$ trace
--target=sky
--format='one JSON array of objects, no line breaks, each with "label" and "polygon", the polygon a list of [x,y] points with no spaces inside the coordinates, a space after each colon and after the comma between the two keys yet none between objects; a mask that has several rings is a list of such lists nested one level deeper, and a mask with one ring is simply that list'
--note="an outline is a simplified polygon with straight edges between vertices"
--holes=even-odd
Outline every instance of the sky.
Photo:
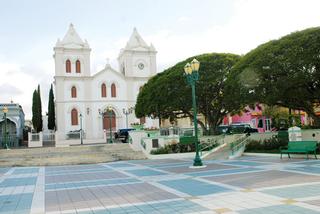
[{"label": "sky", "polygon": [[76,30],[82,39],[87,39],[92,50],[91,55],[91,74],[96,73],[104,67],[108,57],[113,68],[118,69],[117,59],[120,49],[124,47],[135,27],[148,44],[153,43],[157,51],[157,72],[161,72],[165,69],[188,57],[198,54],[216,52],[225,52],[239,54],[245,54],[259,45],[273,39],[277,39],[292,32],[312,27],[320,26],[320,0],[175,0],[16,0],[0,0],[0,103],[7,103],[11,101],[21,104],[26,115],[26,119],[31,119],[32,93],[40,83],[43,113],[47,112],[48,97],[50,85],[54,80],[53,48],[58,38],[62,39],[67,31],[69,24],[73,23]]}]

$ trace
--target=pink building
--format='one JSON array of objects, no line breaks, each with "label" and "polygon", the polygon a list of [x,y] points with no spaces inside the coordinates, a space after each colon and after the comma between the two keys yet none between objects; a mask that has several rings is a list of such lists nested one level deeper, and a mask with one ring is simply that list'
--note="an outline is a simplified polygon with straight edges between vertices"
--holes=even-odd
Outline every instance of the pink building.
[{"label": "pink building", "polygon": [[[230,116],[230,115],[226,116],[223,121],[223,125],[240,124],[249,124],[253,128],[257,128],[259,132],[266,132],[271,131],[272,122],[271,118],[263,115],[262,113],[263,105],[261,104],[256,104],[255,109],[252,109],[248,107],[246,107],[242,113],[243,114]],[[307,121],[307,116],[305,112],[297,110],[292,110],[292,116],[299,117],[300,117],[301,126],[302,125],[308,124]],[[281,108],[287,111],[289,110],[285,108]]]},{"label": "pink building", "polygon": [[249,124],[253,128],[257,128],[259,132],[266,132],[271,131],[271,118],[262,115],[262,109],[260,105],[258,104],[255,108],[254,110],[247,107],[245,112],[244,113],[243,111],[241,115],[235,115],[231,116],[229,115],[225,117],[223,121],[223,125],[238,124]]}]

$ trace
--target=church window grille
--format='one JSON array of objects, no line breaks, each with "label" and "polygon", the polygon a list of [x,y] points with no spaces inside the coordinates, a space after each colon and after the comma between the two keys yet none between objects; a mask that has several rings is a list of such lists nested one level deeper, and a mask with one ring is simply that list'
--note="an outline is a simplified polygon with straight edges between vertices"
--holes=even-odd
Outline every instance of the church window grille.
[{"label": "church window grille", "polygon": [[106,85],[104,82],[101,86],[101,97],[106,97],[107,96],[106,89]]},{"label": "church window grille", "polygon": [[81,64],[79,60],[77,60],[76,63],[76,73],[81,73]]},{"label": "church window grille", "polygon": [[66,73],[71,73],[71,62],[68,58],[68,60],[66,60]]},{"label": "church window grille", "polygon": [[71,114],[71,125],[78,125],[78,113],[77,109],[73,108],[75,109],[72,109]]},{"label": "church window grille", "polygon": [[75,86],[74,85],[71,89],[71,96],[72,98],[76,98],[77,96],[77,91]]},{"label": "church window grille", "polygon": [[114,83],[112,83],[111,88],[111,97],[116,97],[116,87]]}]

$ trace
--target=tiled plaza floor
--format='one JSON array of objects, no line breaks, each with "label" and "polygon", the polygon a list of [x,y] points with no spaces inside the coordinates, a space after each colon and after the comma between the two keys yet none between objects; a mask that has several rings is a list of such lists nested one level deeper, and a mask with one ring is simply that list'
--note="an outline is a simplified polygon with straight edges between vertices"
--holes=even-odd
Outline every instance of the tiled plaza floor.
[{"label": "tiled plaza floor", "polygon": [[238,213],[242,214],[285,213],[293,214],[314,213],[320,213],[320,161],[314,160],[294,159],[290,160],[273,157],[243,157],[232,161],[206,161],[207,168],[195,169],[188,167],[192,164],[192,160],[149,160],[116,162],[103,164],[49,167],[0,168],[0,214],[7,213],[78,213],[82,214],[93,213],[116,213],[148,214],[159,213]]}]

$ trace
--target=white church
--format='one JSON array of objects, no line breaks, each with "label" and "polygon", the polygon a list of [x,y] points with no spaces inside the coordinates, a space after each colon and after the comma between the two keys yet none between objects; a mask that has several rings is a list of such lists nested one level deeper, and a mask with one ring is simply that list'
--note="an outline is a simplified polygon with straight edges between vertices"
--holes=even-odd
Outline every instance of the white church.
[{"label": "white church", "polygon": [[[135,107],[137,96],[141,87],[146,83],[148,79],[156,74],[156,56],[157,52],[152,44],[148,45],[135,29],[125,47],[121,49],[118,57],[119,71],[112,68],[108,62],[104,69],[92,75],[90,68],[90,55],[91,49],[87,41],[80,38],[73,25],[71,23],[68,30],[62,41],[59,38],[54,48],[55,72],[55,95],[57,135],[56,140],[65,140],[70,132],[81,129],[81,125],[87,139],[103,139],[105,133],[111,126],[114,131],[127,126],[126,117],[123,111]],[[128,124],[140,122],[145,124],[145,126],[158,126],[158,121],[150,118],[135,118],[134,110],[128,117]]]}]

